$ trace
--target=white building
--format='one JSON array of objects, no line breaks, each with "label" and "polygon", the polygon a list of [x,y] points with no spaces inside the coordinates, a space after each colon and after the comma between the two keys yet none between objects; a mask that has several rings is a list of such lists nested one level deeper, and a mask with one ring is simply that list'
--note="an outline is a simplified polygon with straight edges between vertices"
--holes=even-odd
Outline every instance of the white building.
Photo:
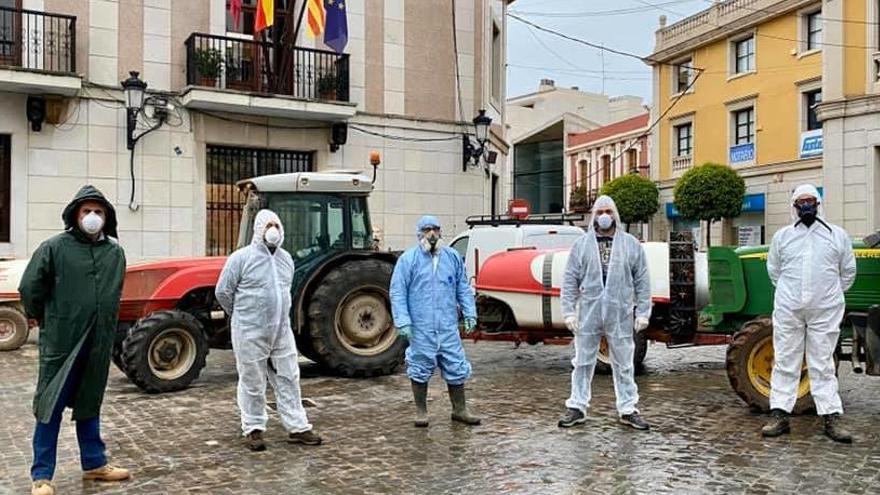
[{"label": "white building", "polygon": [[606,95],[585,92],[578,89],[557,87],[553,80],[543,79],[540,84],[537,92],[515,97],[508,100],[506,108],[507,138],[513,148],[507,156],[507,165],[510,196],[525,199],[532,205],[532,211],[546,213],[562,211],[566,203],[565,193],[564,150],[569,147],[568,136],[572,134],[591,130],[644,113],[646,109],[640,97],[632,96],[610,97]]},{"label": "white building", "polygon": [[[244,0],[243,18],[237,24],[227,12],[225,0],[187,1],[155,0],[133,3],[110,0],[4,0],[0,24],[0,257],[26,257],[45,239],[61,230],[61,210],[82,184],[92,183],[107,195],[119,212],[120,240],[130,260],[226,253],[234,243],[240,198],[232,184],[242,177],[300,170],[369,169],[368,154],[374,149],[383,155],[376,191],[370,199],[374,227],[383,233],[385,248],[400,249],[412,243],[416,218],[425,213],[437,214],[450,232],[463,229],[465,216],[487,212],[503,198],[499,177],[505,177],[504,105],[505,11],[511,0],[456,1],[455,7],[457,55],[454,50],[451,3],[431,0],[412,10],[401,0],[356,1],[346,2],[349,39],[342,55],[299,32],[295,48],[264,48],[252,40],[254,0]],[[136,69],[151,91],[137,134],[156,122],[155,108],[166,108],[168,119],[136,144],[132,183],[126,133],[126,109],[119,83]],[[500,154],[496,165],[463,169],[461,132],[473,133],[471,121],[481,108],[493,119],[489,147]],[[305,0],[276,0],[276,25],[268,37],[280,39]],[[43,99],[47,114],[38,131],[25,115],[29,97]],[[330,145],[332,125],[347,124],[347,142],[333,152]],[[128,208],[132,186],[137,210]]]}]

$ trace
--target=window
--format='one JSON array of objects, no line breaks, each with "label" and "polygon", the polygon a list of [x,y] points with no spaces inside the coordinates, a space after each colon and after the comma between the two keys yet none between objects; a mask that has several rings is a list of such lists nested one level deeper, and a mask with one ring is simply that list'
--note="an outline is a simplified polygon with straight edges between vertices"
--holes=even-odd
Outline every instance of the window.
[{"label": "window", "polygon": [[491,89],[492,93],[491,95],[495,102],[501,103],[502,101],[502,56],[502,49],[501,32],[497,25],[493,21],[492,30],[492,50],[491,81],[492,85]]},{"label": "window", "polygon": [[627,165],[626,173],[637,173],[639,168],[637,160],[638,158],[637,150],[633,149],[626,150],[626,167]]},{"label": "window", "polygon": [[816,106],[822,102],[822,94],[821,89],[817,89],[803,93],[805,109],[804,114],[806,117],[806,130],[814,130],[822,128],[822,124],[817,117]]},{"label": "window", "polygon": [[371,226],[369,220],[367,201],[367,197],[353,197],[350,199],[351,213],[352,235],[352,249],[370,249],[373,245],[373,239]]},{"label": "window", "polygon": [[733,111],[734,125],[734,145],[746,144],[754,142],[754,132],[755,126],[754,111],[754,107],[750,107],[739,110]]},{"label": "window", "polygon": [[469,236],[464,236],[454,241],[450,246],[453,249],[459,253],[463,260],[466,260],[469,241]]},{"label": "window", "polygon": [[688,90],[693,80],[693,62],[692,57],[675,65],[675,85],[676,93],[682,93]]},{"label": "window", "polygon": [[602,170],[603,184],[607,183],[611,181],[611,155],[602,155]]},{"label": "window", "polygon": [[[230,1],[226,0],[226,32],[253,35],[253,30],[255,22],[256,8],[257,0],[242,0],[242,11],[237,24],[232,16],[230,6]],[[279,34],[283,32],[283,25],[287,11],[287,7],[288,3],[294,3],[294,0],[275,0],[275,26],[268,31],[274,30],[276,26]]]},{"label": "window", "polygon": [[587,160],[579,160],[579,177],[577,185],[583,186],[586,185],[588,178],[588,164]]},{"label": "window", "polygon": [[257,176],[282,173],[314,171],[314,156],[313,152],[240,148],[217,146],[208,144],[206,152],[206,256],[222,256],[230,254],[238,244],[239,227],[244,197],[235,185],[237,181]]},{"label": "window", "polygon": [[753,35],[749,37],[733,42],[734,48],[734,62],[733,66],[735,75],[755,71],[755,39]]},{"label": "window", "polygon": [[266,195],[266,207],[277,213],[283,225],[287,225],[283,246],[297,261],[311,258],[320,253],[345,250],[346,245],[344,221],[345,215],[345,200],[337,196],[312,194],[294,195],[287,193],[270,193]]},{"label": "window", "polygon": [[11,135],[0,135],[0,242],[10,242],[11,206]]},{"label": "window", "polygon": [[821,11],[817,11],[805,15],[805,23],[804,21],[806,32],[805,31],[806,50],[817,50],[821,48],[822,42],[822,28]]},{"label": "window", "polygon": [[565,182],[564,171],[564,150],[562,138],[557,140],[521,143],[514,147],[514,173],[513,177],[514,197],[525,199],[531,205],[533,213],[557,213],[562,211],[564,206],[563,187]]},{"label": "window", "polygon": [[674,127],[677,145],[676,148],[676,157],[682,157],[691,156],[693,151],[693,142],[692,123],[685,123]]}]

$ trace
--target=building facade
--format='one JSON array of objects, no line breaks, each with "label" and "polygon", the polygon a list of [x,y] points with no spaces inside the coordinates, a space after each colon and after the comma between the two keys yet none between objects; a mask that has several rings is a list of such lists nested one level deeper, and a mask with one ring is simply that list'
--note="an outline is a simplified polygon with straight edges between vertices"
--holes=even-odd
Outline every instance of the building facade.
[{"label": "building facade", "polygon": [[510,187],[513,197],[528,200],[534,212],[545,213],[561,212],[567,205],[567,172],[565,168],[565,150],[570,146],[569,139],[572,135],[601,127],[607,124],[646,112],[641,97],[631,96],[609,97],[605,95],[581,91],[577,88],[557,87],[553,80],[543,79],[540,84],[537,92],[515,97],[508,100],[506,108],[507,136],[512,148],[508,156],[508,164]]},{"label": "building facade", "polygon": [[[852,237],[859,237],[880,230],[880,0],[825,0],[821,14],[829,20],[824,24],[826,45],[823,49],[823,101],[818,107],[818,117],[822,121],[824,137],[824,179],[826,208],[829,219],[845,228]],[[830,19],[841,19],[844,22],[834,22]]]},{"label": "building facade", "polygon": [[[382,158],[376,189],[369,201],[374,229],[381,232],[385,248],[402,249],[413,242],[415,221],[422,213],[436,214],[450,233],[465,228],[465,216],[487,212],[502,201],[507,149],[504,134],[505,11],[511,0],[427,0],[416,3],[393,0],[337,2],[333,5],[347,10],[348,42],[340,53],[293,29],[304,0],[276,0],[275,25],[263,39],[253,40],[254,0],[244,0],[241,18],[231,16],[226,0],[146,0],[140,3],[111,0],[0,0],[0,257],[24,257],[61,228],[61,210],[81,185],[90,182],[107,194],[119,212],[120,240],[131,260],[228,253],[235,243],[241,198],[233,184],[241,178],[274,173],[342,169],[369,170],[369,151],[380,151]],[[126,106],[120,84],[134,69],[148,85],[147,103],[138,118],[137,135],[157,126],[135,144],[133,163],[127,147]],[[463,168],[462,133],[473,133],[472,120],[480,108],[492,119],[488,148],[500,154],[496,163]],[[41,109],[46,114],[38,125],[29,119]]]},{"label": "building facade", "polygon": [[[581,187],[587,199],[595,198],[603,185],[622,175],[636,173],[648,177],[650,166],[649,140],[647,134],[649,126],[650,113],[640,115],[589,131],[570,135],[565,153],[568,166],[565,178],[565,194],[569,201],[567,208],[571,209],[572,192]],[[588,205],[593,201],[587,201]]]},{"label": "building facade", "polygon": [[[731,165],[744,179],[747,189],[741,216],[713,224],[712,243],[751,245],[769,242],[774,232],[790,222],[790,196],[796,185],[807,182],[823,186],[822,151],[823,126],[816,111],[824,96],[823,62],[828,51],[826,31],[831,23],[823,19],[823,2],[815,0],[732,0],[716,3],[700,13],[668,26],[662,17],[651,62],[653,69],[654,107],[651,119],[660,119],[652,134],[652,178],[660,184],[661,208],[653,223],[652,239],[664,240],[670,230],[700,230],[700,224],[682,219],[674,207],[672,191],[677,179],[689,168],[709,162]],[[829,206],[835,201],[831,192]]]}]

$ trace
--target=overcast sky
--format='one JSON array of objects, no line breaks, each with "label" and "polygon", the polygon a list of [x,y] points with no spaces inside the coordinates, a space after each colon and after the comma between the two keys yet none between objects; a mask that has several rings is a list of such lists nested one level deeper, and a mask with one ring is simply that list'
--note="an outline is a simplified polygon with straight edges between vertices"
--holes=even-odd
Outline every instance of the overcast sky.
[{"label": "overcast sky", "polygon": [[[711,0],[518,0],[511,5],[511,12],[542,26],[594,43],[624,51],[647,56],[652,52],[659,16],[666,15],[670,23],[711,6]],[[552,78],[558,86],[577,86],[584,91],[603,92],[603,58],[600,51],[529,27],[512,18],[508,18],[508,98],[536,91],[540,78]],[[648,66],[638,60],[605,52],[604,57],[605,80],[604,92],[612,96],[630,94],[642,96],[648,104],[651,98],[651,72]]]}]

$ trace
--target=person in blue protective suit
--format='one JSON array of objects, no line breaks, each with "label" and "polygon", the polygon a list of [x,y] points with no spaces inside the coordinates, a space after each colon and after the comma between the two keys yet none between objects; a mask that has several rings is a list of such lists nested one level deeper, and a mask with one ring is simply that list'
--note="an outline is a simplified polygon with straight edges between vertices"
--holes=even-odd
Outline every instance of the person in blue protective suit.
[{"label": "person in blue protective suit", "polygon": [[591,398],[591,385],[601,339],[604,335],[608,343],[618,412],[620,422],[640,430],[646,430],[650,427],[640,416],[637,409],[638,393],[634,377],[634,330],[640,332],[648,328],[651,309],[649,274],[644,250],[635,237],[619,229],[621,222],[614,200],[607,196],[599,196],[593,206],[590,227],[586,234],[573,245],[570,251],[561,290],[562,311],[566,326],[574,335],[575,356],[572,361],[571,394],[566,403],[567,411],[557,425],[566,428],[584,422]]},{"label": "person in blue protective suit", "polygon": [[394,322],[401,336],[410,341],[406,354],[407,374],[411,381],[416,408],[415,426],[428,427],[427,400],[428,382],[438,365],[447,384],[453,408],[452,420],[471,425],[479,424],[481,419],[467,410],[464,384],[471,374],[471,365],[466,359],[458,329],[459,309],[463,312],[465,333],[472,333],[476,326],[476,312],[474,296],[468,282],[463,260],[455,250],[442,245],[440,223],[434,216],[424,216],[418,222],[417,229],[418,245],[409,249],[399,258],[393,273],[390,290]]}]

